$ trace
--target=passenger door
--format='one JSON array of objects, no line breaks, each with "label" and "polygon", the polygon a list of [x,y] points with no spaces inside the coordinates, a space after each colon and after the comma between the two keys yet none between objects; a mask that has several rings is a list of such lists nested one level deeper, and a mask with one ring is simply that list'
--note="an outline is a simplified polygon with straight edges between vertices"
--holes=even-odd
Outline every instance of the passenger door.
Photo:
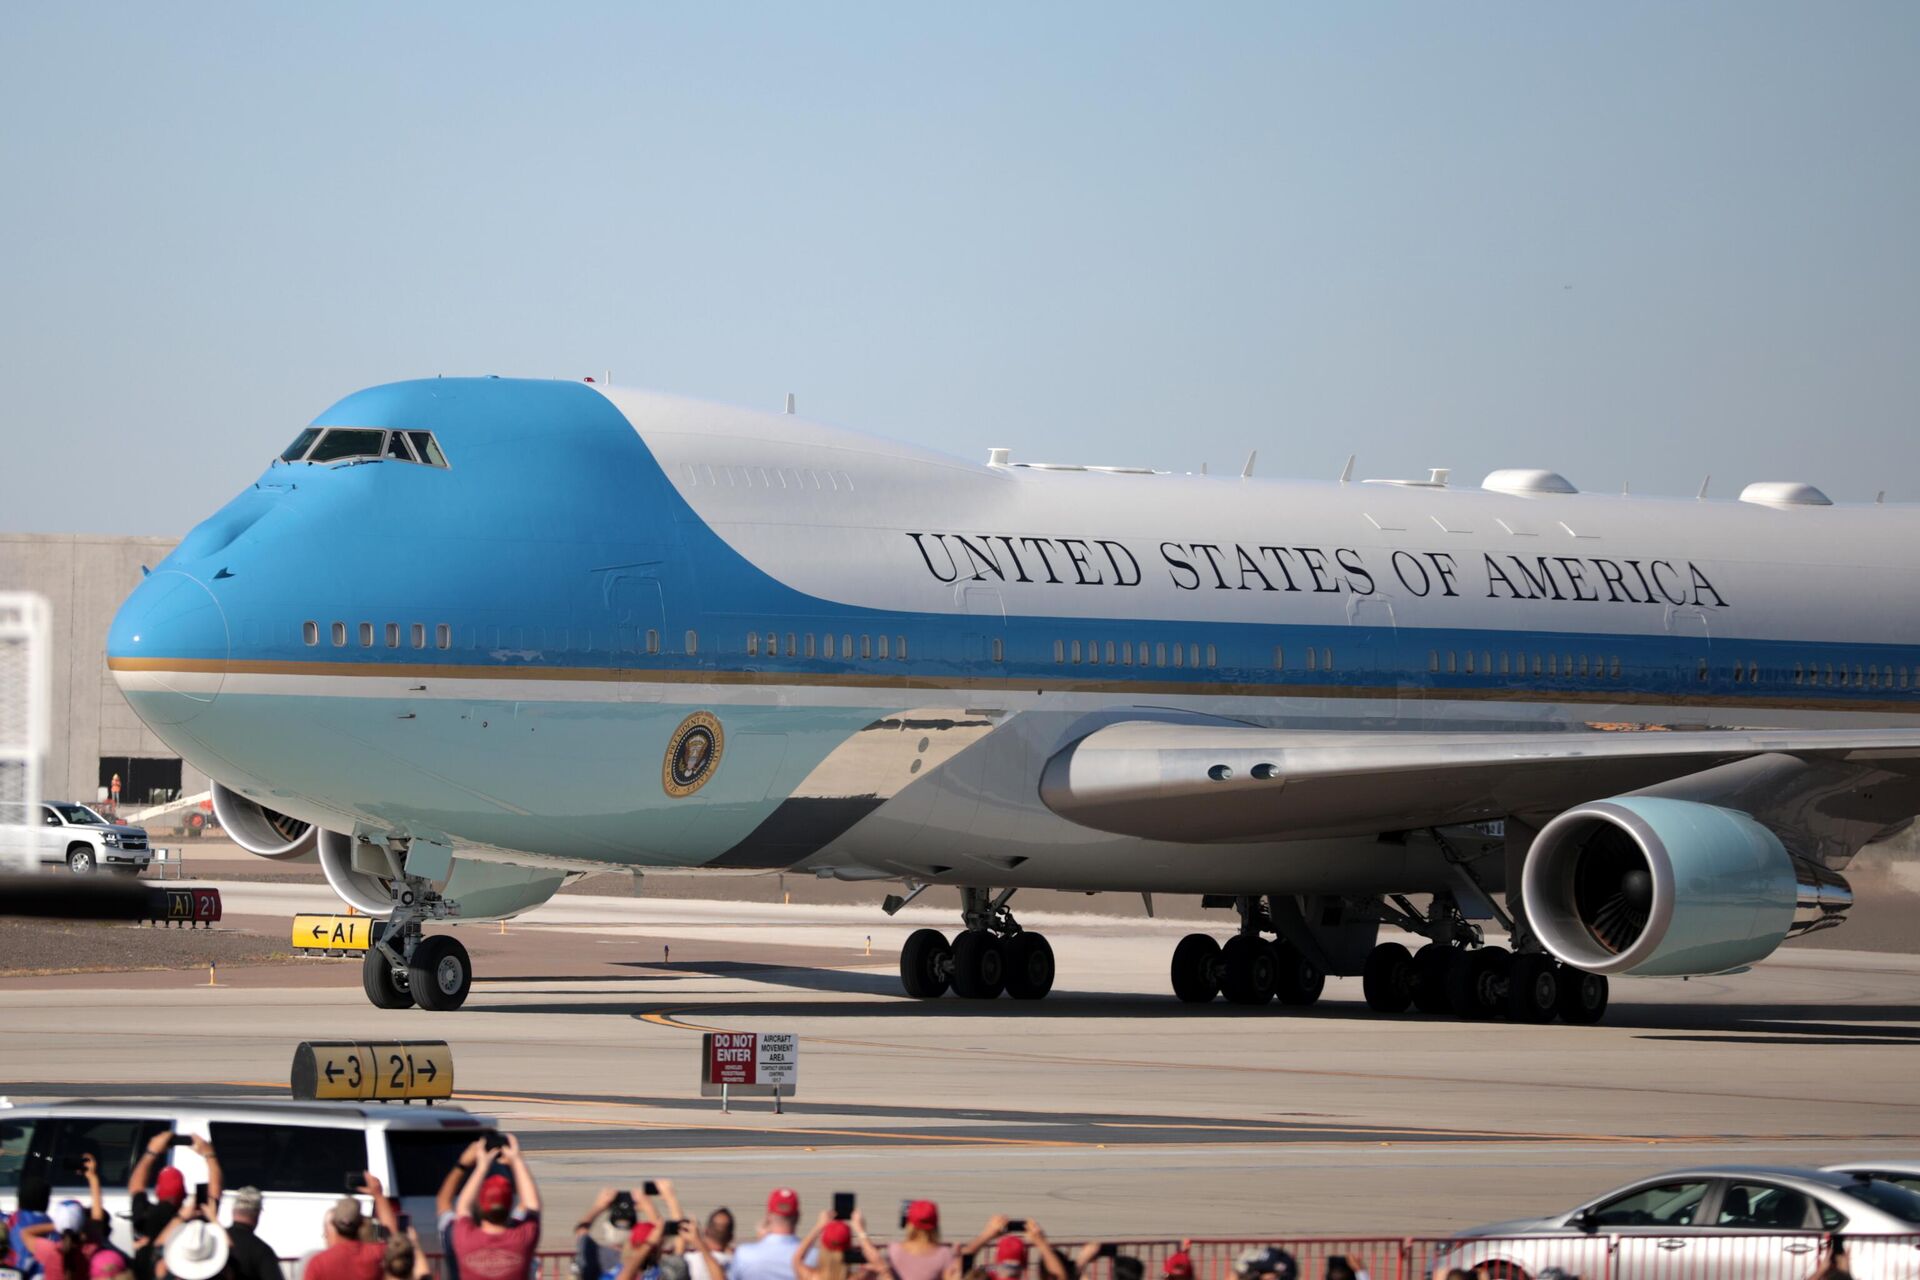
[{"label": "passenger door", "polygon": [[965,617],[966,634],[965,673],[967,678],[975,683],[992,682],[1004,665],[1005,611],[1001,595],[996,588],[976,585],[963,585],[957,591]]},{"label": "passenger door", "polygon": [[64,860],[66,839],[64,825],[56,810],[47,805],[41,805],[42,817],[38,832],[39,859],[43,862],[59,862]]},{"label": "passenger door", "polygon": [[1697,1261],[1688,1255],[1695,1245],[1711,1182],[1705,1179],[1656,1183],[1640,1187],[1595,1207],[1590,1219],[1597,1232],[1616,1238],[1612,1280],[1677,1280],[1697,1268]]},{"label": "passenger door", "polygon": [[1729,1180],[1723,1187],[1714,1220],[1714,1230],[1730,1234],[1712,1243],[1715,1255],[1710,1262],[1716,1270],[1728,1270],[1750,1280],[1805,1280],[1816,1268],[1819,1258],[1819,1233],[1823,1228],[1814,1199],[1797,1189],[1759,1180]]}]

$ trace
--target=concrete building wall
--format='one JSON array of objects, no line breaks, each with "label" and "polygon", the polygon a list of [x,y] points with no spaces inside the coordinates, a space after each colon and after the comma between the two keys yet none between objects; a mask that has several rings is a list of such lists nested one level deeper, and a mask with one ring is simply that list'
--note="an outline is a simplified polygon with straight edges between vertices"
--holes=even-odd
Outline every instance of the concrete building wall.
[{"label": "concrete building wall", "polygon": [[[0,590],[30,590],[49,600],[52,622],[50,748],[43,784],[47,798],[92,802],[99,784],[100,761],[106,757],[177,759],[176,754],[138,720],[113,681],[105,662],[105,637],[113,615],[141,578],[141,567],[155,565],[174,548],[177,539],[75,534],[0,534]],[[183,764],[182,792],[189,794],[207,789],[206,776]],[[126,795],[122,808],[138,807],[146,798]]]}]

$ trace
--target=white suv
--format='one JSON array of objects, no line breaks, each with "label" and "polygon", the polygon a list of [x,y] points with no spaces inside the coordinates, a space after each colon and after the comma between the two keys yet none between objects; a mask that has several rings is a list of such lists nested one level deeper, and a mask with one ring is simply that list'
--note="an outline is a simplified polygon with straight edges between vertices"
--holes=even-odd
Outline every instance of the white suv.
[{"label": "white suv", "polygon": [[[127,1183],[134,1165],[154,1135],[166,1130],[207,1139],[220,1163],[227,1200],[241,1187],[256,1186],[264,1195],[258,1234],[282,1259],[299,1258],[324,1246],[323,1220],[328,1208],[346,1193],[350,1177],[371,1171],[428,1238],[435,1217],[435,1194],[467,1146],[496,1127],[494,1121],[455,1107],[381,1104],[220,1101],[75,1101],[0,1108],[0,1210],[12,1212],[22,1174],[48,1177],[54,1200],[87,1196],[77,1167],[82,1154],[96,1157],[115,1243],[131,1248]],[[168,1163],[179,1169],[190,1187],[206,1183],[205,1162],[188,1146],[168,1149]],[[223,1224],[231,1221],[230,1208],[220,1215]]]},{"label": "white suv", "polygon": [[63,864],[75,874],[90,874],[105,867],[135,877],[147,869],[152,857],[145,829],[111,823],[89,807],[75,803],[53,802],[42,804],[41,862]]}]

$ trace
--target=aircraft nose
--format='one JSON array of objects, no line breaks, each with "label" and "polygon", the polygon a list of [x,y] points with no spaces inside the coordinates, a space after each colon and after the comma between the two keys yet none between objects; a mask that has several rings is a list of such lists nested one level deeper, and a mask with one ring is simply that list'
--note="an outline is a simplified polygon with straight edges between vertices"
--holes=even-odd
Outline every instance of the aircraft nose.
[{"label": "aircraft nose", "polygon": [[124,693],[141,718],[154,726],[183,724],[211,706],[221,688],[232,648],[225,613],[207,585],[188,573],[163,569],[148,576],[120,608],[109,630],[107,650],[110,668]]}]

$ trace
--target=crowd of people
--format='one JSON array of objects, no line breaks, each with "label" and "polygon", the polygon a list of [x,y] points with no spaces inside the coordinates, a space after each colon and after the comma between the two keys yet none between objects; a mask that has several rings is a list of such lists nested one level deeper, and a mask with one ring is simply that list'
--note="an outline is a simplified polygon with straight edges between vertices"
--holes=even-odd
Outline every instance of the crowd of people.
[{"label": "crowd of people", "polygon": [[[289,1268],[257,1231],[265,1199],[259,1188],[242,1186],[227,1198],[218,1154],[204,1139],[161,1132],[150,1140],[129,1174],[127,1248],[115,1243],[95,1156],[82,1156],[75,1171],[86,1183],[88,1199],[52,1202],[47,1177],[23,1175],[0,1242],[0,1261],[26,1280],[536,1280],[542,1231],[540,1188],[514,1137],[496,1131],[470,1144],[446,1175],[436,1195],[431,1249],[375,1175],[362,1172],[324,1216],[324,1246]],[[671,1181],[660,1179],[633,1189],[605,1188],[574,1226],[573,1280],[1091,1280],[1097,1262],[1107,1261],[1099,1280],[1149,1280],[1146,1262],[1100,1242],[1057,1248],[1037,1221],[993,1216],[962,1243],[944,1238],[939,1205],[923,1199],[901,1204],[897,1238],[877,1242],[851,1196],[836,1196],[832,1211],[818,1211],[803,1236],[801,1197],[791,1187],[772,1190],[752,1237],[743,1239],[732,1210],[716,1207],[697,1220],[686,1212]],[[1304,1280],[1292,1254],[1272,1245],[1248,1248],[1233,1259],[1234,1280]],[[1191,1247],[1185,1244],[1162,1259],[1153,1280],[1197,1280]],[[166,1156],[173,1145],[190,1145],[206,1170],[204,1184],[192,1189]],[[1848,1280],[1845,1246],[1837,1237],[1817,1280]],[[1323,1280],[1370,1280],[1340,1255],[1327,1257]],[[1431,1280],[1506,1280],[1502,1276],[1440,1269]],[[218,1220],[224,1197],[229,1221]]]}]

